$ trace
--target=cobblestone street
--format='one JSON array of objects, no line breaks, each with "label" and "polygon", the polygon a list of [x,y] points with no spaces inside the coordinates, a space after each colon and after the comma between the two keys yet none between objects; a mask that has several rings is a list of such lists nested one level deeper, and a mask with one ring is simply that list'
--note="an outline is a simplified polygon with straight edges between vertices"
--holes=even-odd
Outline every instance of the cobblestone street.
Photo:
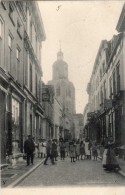
[{"label": "cobblestone street", "polygon": [[112,185],[124,186],[125,184],[125,178],[124,178],[117,173],[113,172],[107,172],[103,170],[102,166],[100,161],[86,160],[81,161],[81,160],[74,163],[71,163],[69,158],[67,158],[63,161],[58,160],[56,164],[57,165],[51,165],[50,161],[48,161],[48,166],[42,165],[38,167],[35,171],[19,184],[17,187],[34,187],[55,186],[66,186],[71,185],[75,186],[92,185],[92,186],[97,185],[114,186]]}]

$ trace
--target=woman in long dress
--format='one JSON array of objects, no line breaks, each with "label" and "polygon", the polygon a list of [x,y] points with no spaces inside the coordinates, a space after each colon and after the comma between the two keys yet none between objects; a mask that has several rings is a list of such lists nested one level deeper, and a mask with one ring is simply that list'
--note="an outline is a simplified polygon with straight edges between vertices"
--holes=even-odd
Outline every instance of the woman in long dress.
[{"label": "woman in long dress", "polygon": [[71,159],[71,162],[75,162],[76,154],[76,146],[74,142],[72,140],[69,144],[69,155]]},{"label": "woman in long dress", "polygon": [[80,146],[80,152],[81,160],[83,160],[83,155],[85,159],[85,143],[84,145],[83,141],[81,141]]},{"label": "woman in long dress", "polygon": [[88,139],[86,139],[84,143],[85,145],[85,150],[86,158],[89,159],[90,159],[91,153],[90,148],[90,144]]},{"label": "woman in long dress", "polygon": [[109,171],[116,170],[120,170],[121,169],[116,158],[116,157],[114,149],[114,145],[115,147],[114,143],[110,144],[109,144],[105,146],[105,149],[103,155],[102,164],[103,168],[104,168]]}]

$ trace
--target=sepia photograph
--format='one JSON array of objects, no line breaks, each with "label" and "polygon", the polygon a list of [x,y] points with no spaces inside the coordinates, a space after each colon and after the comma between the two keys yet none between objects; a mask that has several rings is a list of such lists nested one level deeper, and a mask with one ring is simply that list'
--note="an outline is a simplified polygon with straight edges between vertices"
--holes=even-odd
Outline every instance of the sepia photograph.
[{"label": "sepia photograph", "polygon": [[80,195],[84,194],[88,195],[92,194],[101,195],[107,194],[120,195],[125,194],[125,82],[125,1],[108,1],[103,0],[79,1],[48,1],[44,0],[38,1],[27,0],[11,1],[1,1],[0,2],[0,152],[0,169],[1,191],[5,195],[11,194],[15,195],[30,194],[36,195],[43,194],[62,194],[64,189],[64,194]]}]

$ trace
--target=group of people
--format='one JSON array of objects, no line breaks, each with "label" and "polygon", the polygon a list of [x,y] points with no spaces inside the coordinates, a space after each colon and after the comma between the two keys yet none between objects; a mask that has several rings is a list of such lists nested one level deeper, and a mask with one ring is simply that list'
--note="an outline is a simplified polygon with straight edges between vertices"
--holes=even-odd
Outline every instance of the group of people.
[{"label": "group of people", "polygon": [[[37,145],[38,155],[38,157],[45,158],[44,163],[44,165],[47,165],[48,158],[50,158],[52,164],[54,165],[57,160],[57,157],[60,156],[60,159],[63,160],[68,156],[70,157],[72,163],[80,160],[88,159],[90,160],[93,156],[93,160],[97,160],[98,154],[98,147],[96,142],[92,142],[87,138],[86,137],[85,141],[76,140],[74,139],[69,141],[67,140],[64,141],[62,138],[59,142],[57,139],[55,139],[46,141],[45,139],[39,139],[39,141]],[[108,144],[110,143],[106,144],[103,152],[102,153],[102,167],[108,170],[117,169],[115,168],[120,169],[120,168],[117,161],[114,150],[114,144]],[[27,140],[25,141],[24,146],[24,152],[26,153],[27,157],[27,166],[29,166],[31,161],[31,164],[33,164],[34,157],[34,153],[36,148],[36,145],[31,135],[29,135]]]},{"label": "group of people", "polygon": [[80,139],[76,140],[74,139],[70,141],[66,140],[65,141],[62,139],[59,141],[56,139],[46,141],[45,139],[39,139],[38,144],[35,143],[31,135],[29,135],[27,140],[25,141],[24,146],[24,152],[26,153],[27,157],[27,166],[30,166],[30,160],[32,165],[33,163],[35,150],[36,150],[37,147],[37,152],[38,158],[45,158],[44,165],[47,165],[48,158],[50,158],[52,164],[54,165],[57,160],[57,157],[60,156],[60,159],[63,160],[67,157],[65,156],[69,156],[71,160],[71,162],[75,162],[77,160],[91,159],[92,154],[94,158],[94,160],[97,160],[98,153],[97,151],[96,142],[95,144],[91,144],[87,138],[84,142],[79,140]]}]

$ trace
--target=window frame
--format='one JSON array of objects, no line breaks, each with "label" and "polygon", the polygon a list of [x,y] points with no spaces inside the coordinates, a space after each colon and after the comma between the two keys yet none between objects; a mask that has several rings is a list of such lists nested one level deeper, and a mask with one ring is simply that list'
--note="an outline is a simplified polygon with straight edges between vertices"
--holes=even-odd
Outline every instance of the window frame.
[{"label": "window frame", "polygon": [[14,15],[13,17],[14,12],[14,8],[11,2],[9,4],[9,17],[14,26],[15,26],[14,19]]}]

